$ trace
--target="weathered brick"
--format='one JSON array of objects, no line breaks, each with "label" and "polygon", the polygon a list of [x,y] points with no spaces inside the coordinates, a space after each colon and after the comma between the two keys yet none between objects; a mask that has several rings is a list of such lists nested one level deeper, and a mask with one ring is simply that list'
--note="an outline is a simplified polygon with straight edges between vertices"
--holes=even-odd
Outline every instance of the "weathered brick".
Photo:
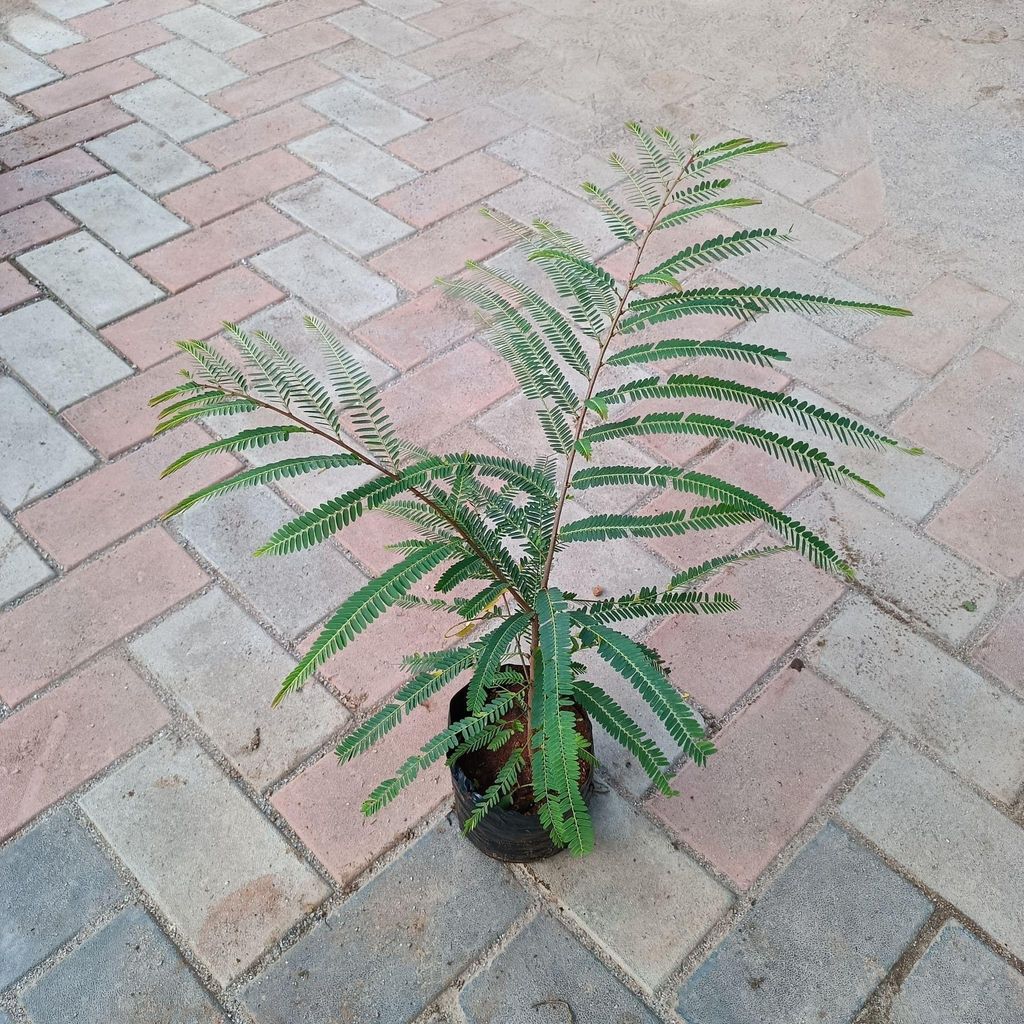
[{"label": "weathered brick", "polygon": [[404,102],[403,93],[429,83],[430,78],[405,62],[359,40],[351,40],[343,46],[318,56],[320,62],[344,75],[348,79],[364,89],[391,100]]},{"label": "weathered brick", "polygon": [[231,51],[229,55],[231,60],[240,67],[253,74],[260,73],[309,55],[337,46],[351,38],[348,34],[328,23],[318,21],[303,23],[269,37],[251,42]]},{"label": "weathered brick", "polygon": [[123,2],[88,13],[74,19],[70,23],[73,28],[91,38],[105,36],[115,32],[120,33],[132,27],[188,6],[190,0],[123,0]]},{"label": "weathered brick", "polygon": [[402,56],[436,41],[434,36],[372,6],[361,5],[331,17],[330,22],[366,43],[393,56]]},{"label": "weathered brick", "polygon": [[282,103],[323,87],[337,80],[340,76],[310,57],[293,61],[220,91],[210,97],[210,101],[233,117],[246,117],[265,111]]},{"label": "weathered brick", "polygon": [[0,516],[0,605],[5,604],[27,592],[53,575],[52,571],[31,546],[14,528],[6,519]]},{"label": "weathered brick", "polygon": [[245,78],[245,73],[199,45],[183,39],[175,39],[171,42],[141,54],[138,59],[141,63],[157,72],[160,76],[201,97],[217,90],[223,89]]},{"label": "weathered brick", "polygon": [[10,264],[5,262],[0,264],[0,314],[24,302],[35,297],[39,294],[38,290],[21,274]]},{"label": "weathered brick", "polygon": [[510,0],[463,0],[458,3],[437,5],[433,10],[421,14],[413,19],[414,24],[438,37],[445,38],[476,28],[495,20],[515,13],[518,7]]},{"label": "weathered brick", "polygon": [[976,650],[973,657],[1006,684],[1024,694],[1024,597],[1020,597],[1004,612]]},{"label": "weathered brick", "polygon": [[186,6],[179,4],[182,8],[160,18],[160,23],[165,27],[215,53],[222,53],[259,38],[261,33],[242,23],[202,4],[197,4]]},{"label": "weathered brick", "polygon": [[0,160],[10,168],[33,162],[126,125],[132,121],[132,117],[108,100],[104,99],[20,129],[0,138]]},{"label": "weathered brick", "polygon": [[[74,75],[169,42],[175,37],[156,23],[146,22],[133,25],[92,40],[58,51],[49,56],[48,61],[67,75]],[[118,8],[131,7],[131,0],[120,4]]]},{"label": "weathered brick", "polygon": [[302,23],[326,17],[355,5],[359,0],[289,0],[289,4],[278,4],[243,16],[242,21],[246,24],[267,34],[278,33]]},{"label": "weathered brick", "polygon": [[422,126],[424,122],[404,109],[363,89],[351,82],[341,81],[307,97],[304,104],[377,144],[384,144]]},{"label": "weathered brick", "polygon": [[330,127],[291,144],[289,149],[339,181],[371,199],[416,178],[421,173],[370,142],[339,127]]},{"label": "weathered brick", "polygon": [[76,229],[76,225],[47,202],[36,202],[6,214],[0,217],[0,259],[5,259],[10,256],[61,237]]},{"label": "weathered brick", "polygon": [[886,191],[878,161],[872,161],[848,178],[827,194],[812,204],[814,210],[822,216],[842,224],[864,236],[872,234],[884,225],[886,213]]},{"label": "weathered brick", "polygon": [[0,175],[0,212],[6,212],[33,201],[101,176],[107,173],[106,168],[81,150],[73,149],[44,159],[31,165]]},{"label": "weathered brick", "polygon": [[407,58],[412,65],[435,78],[440,78],[446,75],[463,70],[473,64],[497,58],[502,54],[521,45],[522,39],[491,25],[482,28],[466,31],[453,37],[419,49]]},{"label": "weathered brick", "polygon": [[[589,181],[606,188],[616,183],[622,176],[605,161],[581,151],[578,145],[529,125],[514,134],[498,140],[488,147],[488,151],[509,163],[563,188],[571,188],[584,181]],[[442,11],[449,12],[457,8],[445,7]]]},{"label": "weathered brick", "polygon": [[191,182],[210,172],[209,167],[146,125],[135,123],[88,144],[89,150],[125,177],[147,192],[158,195]]},{"label": "weathered brick", "polygon": [[164,79],[156,79],[133,88],[116,96],[116,101],[121,107],[178,142],[183,142],[229,123],[230,118],[174,83]]},{"label": "weathered brick", "polygon": [[153,73],[130,58],[124,58],[68,78],[21,96],[19,101],[39,117],[47,118],[107,97],[112,94],[139,84],[153,78]]},{"label": "weathered brick", "polygon": [[412,135],[394,141],[388,148],[398,157],[424,170],[433,170],[517,130],[522,125],[518,120],[492,107],[482,106],[468,109],[433,123]]}]

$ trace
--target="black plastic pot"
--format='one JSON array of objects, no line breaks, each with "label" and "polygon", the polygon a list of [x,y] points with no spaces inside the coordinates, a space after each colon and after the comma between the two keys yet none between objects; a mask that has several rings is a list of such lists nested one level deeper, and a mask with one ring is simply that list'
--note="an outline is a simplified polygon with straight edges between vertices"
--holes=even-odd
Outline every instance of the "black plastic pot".
[{"label": "black plastic pot", "polygon": [[[487,856],[500,861],[522,863],[551,858],[564,849],[554,845],[542,825],[538,814],[518,811],[513,808],[495,808],[482,819],[466,837],[474,846]],[[457,762],[451,767],[454,795],[454,806],[460,826],[464,824],[483,797]],[[467,686],[453,695],[449,707],[449,725],[467,715]],[[581,793],[588,802],[593,791],[593,771],[585,765]],[[585,721],[587,732],[592,734],[590,719],[582,709],[577,709],[577,715]]]}]

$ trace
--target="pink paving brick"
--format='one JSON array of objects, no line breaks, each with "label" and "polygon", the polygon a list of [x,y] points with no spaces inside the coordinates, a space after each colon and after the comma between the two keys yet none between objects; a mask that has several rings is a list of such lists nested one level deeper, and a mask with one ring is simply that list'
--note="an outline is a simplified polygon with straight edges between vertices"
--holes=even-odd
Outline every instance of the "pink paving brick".
[{"label": "pink paving brick", "polygon": [[649,806],[674,834],[745,890],[754,882],[864,754],[883,728],[849,699],[810,672],[785,669],[764,692],[714,739],[718,750],[703,770],[687,764],[673,783],[682,795],[672,799],[657,796]]},{"label": "pink paving brick", "polygon": [[432,170],[514,132],[521,126],[521,122],[512,115],[488,106],[479,106],[462,111],[394,141],[388,147],[396,156],[423,170]]},{"label": "pink paving brick", "polygon": [[170,41],[176,37],[157,23],[142,23],[97,39],[77,44],[47,55],[47,60],[66,75],[74,75],[127,56],[135,54]]},{"label": "pink paving brick", "polygon": [[370,261],[371,265],[409,291],[418,292],[434,282],[437,277],[453,274],[464,268],[466,260],[483,260],[509,245],[509,240],[497,225],[475,209],[469,209],[442,220],[388,249]]},{"label": "pink paving brick", "polygon": [[185,146],[192,153],[218,170],[252,156],[316,131],[328,123],[326,119],[299,103],[287,103],[281,106],[208,133]]},{"label": "pink paving brick", "polygon": [[86,565],[81,566],[16,607],[0,615],[0,698],[13,706],[201,588],[208,577],[162,528],[155,528],[138,535]]},{"label": "pink paving brick", "polygon": [[0,216],[0,260],[60,237],[76,229],[77,225],[53,206],[45,202],[37,202]]},{"label": "pink paving brick", "polygon": [[349,40],[351,36],[329,23],[316,21],[302,23],[277,34],[253,41],[230,51],[226,56],[236,65],[251,74],[257,74],[309,55],[323,51]]},{"label": "pink paving brick", "polygon": [[153,72],[130,58],[124,58],[19,96],[19,102],[40,117],[50,117],[85,105],[154,78]]},{"label": "pink paving brick", "polygon": [[9,262],[0,263],[0,314],[38,295],[38,290],[17,270]]},{"label": "pink paving brick", "polygon": [[94,38],[122,30],[146,22],[191,5],[192,0],[124,0],[122,2],[90,12],[68,21],[69,27],[90,38]]},{"label": "pink paving brick", "polygon": [[1024,694],[1024,594],[1013,602],[984,639],[974,654],[974,659],[1009,686]]},{"label": "pink paving brick", "polygon": [[[958,367],[956,373],[946,378],[935,388],[921,397],[893,422],[894,431],[959,467],[969,469],[977,465],[993,450],[1004,435],[1018,428],[1024,413],[1020,398],[1024,390],[1024,367],[987,348],[981,348]],[[978,416],[978,410],[984,410],[984,416]]]},{"label": "pink paving brick", "polygon": [[115,462],[102,466],[54,494],[38,502],[19,515],[18,522],[25,533],[31,537],[65,569],[73,567],[89,556],[115,542],[161,514],[187,495],[240,469],[240,463],[229,455],[218,455],[197,460],[162,481],[159,474],[180,454],[210,443],[210,437],[196,425],[190,424],[178,430],[158,437]]},{"label": "pink paving brick", "polygon": [[181,355],[167,360],[117,383],[63,411],[62,415],[66,422],[105,457],[109,458],[150,437],[157,422],[157,412],[147,404],[150,398],[182,382],[179,370],[192,362]]},{"label": "pink paving brick", "polygon": [[39,699],[0,722],[0,841],[6,838],[51,805],[55,803],[170,721],[170,716],[121,653],[104,656]]},{"label": "pink paving brick", "polygon": [[108,174],[107,168],[80,149],[70,149],[32,164],[0,175],[0,214],[34,201]]},{"label": "pink paving brick", "polygon": [[513,14],[517,11],[516,5],[506,0],[463,0],[463,2],[444,5],[412,19],[410,23],[440,38],[446,38],[478,28],[498,18]]},{"label": "pink paving brick", "polygon": [[[711,592],[726,592],[738,599],[740,611],[711,616],[681,616],[657,626],[650,641],[661,652],[672,672],[672,680],[680,690],[690,692],[700,704],[715,716],[721,716],[781,657],[840,596],[844,587],[836,580],[820,572],[795,553],[786,553],[728,567],[704,588]],[[779,543],[772,536],[761,534],[751,546],[762,547]]]},{"label": "pink paving brick", "polygon": [[135,119],[108,100],[104,99],[10,133],[0,139],[0,162],[13,167],[36,161],[130,123]]},{"label": "pink paving brick", "polygon": [[293,222],[265,204],[258,202],[151,250],[133,261],[140,270],[172,292],[177,292],[247,257],[262,251],[299,233],[301,229]]},{"label": "pink paving brick", "polygon": [[840,223],[865,236],[872,234],[885,224],[885,186],[878,163],[874,161],[854,174],[827,195],[813,203],[812,210],[827,218]]},{"label": "pink paving brick", "polygon": [[520,179],[524,173],[483,152],[476,152],[414,180],[377,200],[377,204],[410,224],[421,228],[443,218]]},{"label": "pink paving brick", "polygon": [[365,323],[355,330],[355,336],[378,355],[401,370],[405,370],[436,352],[452,346],[473,332],[476,325],[468,311],[446,295],[439,286],[429,290]]},{"label": "pink paving brick", "polygon": [[380,813],[368,819],[359,812],[362,802],[379,781],[394,774],[403,760],[447,725],[447,700],[440,694],[405,719],[387,742],[341,767],[331,752],[298,775],[273,796],[272,803],[333,876],[343,884],[352,880],[451,793],[450,773],[443,763],[432,766]]},{"label": "pink paving brick", "polygon": [[188,338],[205,339],[218,333],[224,321],[237,322],[284,298],[284,294],[264,280],[245,268],[232,268],[105,328],[102,336],[139,367],[145,369],[173,355],[175,341]]},{"label": "pink paving brick", "polygon": [[250,26],[267,34],[278,33],[299,24],[328,16],[357,5],[360,0],[288,0],[288,3],[279,3],[262,10],[253,12],[242,17],[241,21]]},{"label": "pink paving brick", "polygon": [[228,87],[207,97],[209,101],[233,117],[239,118],[254,115],[337,81],[341,76],[310,58],[294,61]]}]

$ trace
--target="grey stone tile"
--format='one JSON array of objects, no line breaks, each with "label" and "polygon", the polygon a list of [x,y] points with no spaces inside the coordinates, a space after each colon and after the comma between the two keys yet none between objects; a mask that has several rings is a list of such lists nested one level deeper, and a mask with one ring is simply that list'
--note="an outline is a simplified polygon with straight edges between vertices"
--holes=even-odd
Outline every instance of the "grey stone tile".
[{"label": "grey stone tile", "polygon": [[342,125],[378,144],[383,144],[423,126],[426,122],[392,103],[365,90],[350,82],[339,82],[312,94],[304,99],[306,105]]},{"label": "grey stone tile", "polygon": [[93,327],[100,327],[162,298],[164,293],[87,232],[81,231],[22,255],[17,260],[29,273],[36,277]]},{"label": "grey stone tile", "polygon": [[585,180],[606,188],[616,183],[622,176],[604,160],[581,151],[578,145],[531,126],[491,144],[487,151],[503,160],[565,189],[575,188]]},{"label": "grey stone tile", "polygon": [[245,73],[204,48],[184,39],[176,39],[138,55],[136,59],[164,78],[199,96],[224,88],[247,77]]},{"label": "grey stone tile", "polygon": [[928,918],[933,907],[927,898],[839,828],[829,823],[799,854],[780,877],[681,988],[678,1011],[689,1024],[762,1024],[766,1021],[784,1021],[788,1024],[848,1024]]},{"label": "grey stone tile", "polygon": [[57,71],[46,64],[30,56],[11,44],[0,40],[0,92],[9,97],[40,87],[62,77]]},{"label": "grey stone tile", "polygon": [[108,4],[110,0],[34,0],[36,6],[42,10],[58,18],[65,20],[96,10]]},{"label": "grey stone tile", "polygon": [[242,992],[245,1004],[259,1024],[341,1024],[346,1021],[408,1022],[417,1016],[476,957],[497,939],[529,904],[527,896],[505,867],[480,855],[451,825],[443,824],[422,838],[404,855],[343,904]]},{"label": "grey stone tile", "polygon": [[65,1024],[72,1021],[101,1021],[105,1024],[139,1024],[144,1021],[173,1021],[177,1024],[218,1024],[226,1020],[191,972],[176,949],[146,912],[138,906],[126,909],[54,967],[21,996],[32,1024]]},{"label": "grey stone tile", "polygon": [[[32,123],[34,117],[14,104],[0,97],[0,135]],[[3,60],[2,51],[0,51],[0,60]],[[4,71],[0,71],[0,76],[4,75]]]},{"label": "grey stone tile", "polygon": [[362,41],[393,56],[400,56],[435,42],[436,37],[401,20],[371,6],[362,5],[343,11],[328,20]]},{"label": "grey stone tile", "polygon": [[314,236],[305,234],[258,255],[251,261],[258,269],[331,320],[343,326],[352,325],[388,308],[397,301],[397,292],[391,283]]},{"label": "grey stone tile", "polygon": [[319,62],[337,71],[362,88],[394,100],[408,91],[424,85],[431,81],[430,77],[406,63],[384,53],[380,50],[359,40],[352,40],[340,47],[317,57]]},{"label": "grey stone tile", "polygon": [[0,406],[5,412],[0,418],[0,463],[4,468],[0,478],[0,501],[7,509],[13,510],[83,472],[93,464],[94,457],[49,415],[19,384],[9,377],[0,377]]},{"label": "grey stone tile", "polygon": [[892,743],[841,805],[839,813],[905,870],[961,910],[1018,957],[1024,957],[1024,879],[1019,868],[1024,861],[1024,831],[955,778],[903,744]]},{"label": "grey stone tile", "polygon": [[188,231],[190,226],[127,182],[122,176],[114,174],[90,182],[54,197],[56,202],[79,220],[91,231],[121,253],[130,257]]},{"label": "grey stone tile", "polygon": [[119,106],[179,142],[187,140],[229,123],[231,119],[225,114],[183,89],[173,82],[162,79],[155,79],[113,96]]},{"label": "grey stone tile", "polygon": [[941,1018],[960,1024],[1024,1024],[1024,977],[956,922],[950,920],[941,930],[903,983],[891,1006],[889,1017],[891,1024],[933,1024]]},{"label": "grey stone tile", "polygon": [[115,382],[131,375],[132,369],[76,321],[53,302],[45,300],[24,307],[0,317],[0,356],[57,411]]},{"label": "grey stone tile", "polygon": [[0,606],[20,596],[52,576],[52,571],[45,562],[5,518],[0,515]]},{"label": "grey stone tile", "polygon": [[287,557],[254,558],[252,553],[282,525],[296,515],[280,498],[267,489],[238,491],[197,505],[181,518],[181,532],[190,543],[237,587],[266,619],[289,636],[297,636],[338,607],[346,597],[366,581],[330,542]]},{"label": "grey stone tile", "polygon": [[293,143],[288,148],[294,153],[363,195],[372,198],[389,191],[418,177],[419,171],[364,139],[339,127],[328,127]]},{"label": "grey stone tile", "polygon": [[168,736],[142,751],[80,799],[82,807],[197,956],[220,984],[227,984],[327,895],[327,886],[299,860],[278,832],[194,743]]},{"label": "grey stone tile", "polygon": [[170,13],[158,19],[159,23],[169,30],[194,42],[215,53],[221,53],[262,37],[261,33],[203,4],[196,5]]},{"label": "grey stone tile", "polygon": [[31,52],[41,55],[84,41],[84,37],[56,21],[33,12],[14,15],[8,20],[5,26],[6,33],[9,38]]},{"label": "grey stone tile", "polygon": [[85,149],[150,194],[161,195],[211,173],[212,169],[146,125],[139,123],[127,126],[86,144]]},{"label": "grey stone tile", "polygon": [[497,957],[491,965],[467,984],[459,997],[460,1006],[470,1024],[530,1024],[542,1020],[573,1020],[578,1024],[654,1024],[659,1019],[603,965],[600,961],[563,927],[543,913],[528,925]]},{"label": "grey stone tile", "polygon": [[6,987],[73,937],[85,926],[122,898],[124,889],[115,872],[79,825],[64,811],[55,814],[0,850],[0,965],[0,989]]},{"label": "grey stone tile", "polygon": [[257,788],[264,787],[286,773],[294,764],[321,745],[349,719],[348,712],[317,683],[310,683],[276,709],[270,706],[281,682],[296,662],[271,637],[219,588],[197,598],[130,644],[132,652],[181,703],[188,715],[209,735],[234,766]]}]

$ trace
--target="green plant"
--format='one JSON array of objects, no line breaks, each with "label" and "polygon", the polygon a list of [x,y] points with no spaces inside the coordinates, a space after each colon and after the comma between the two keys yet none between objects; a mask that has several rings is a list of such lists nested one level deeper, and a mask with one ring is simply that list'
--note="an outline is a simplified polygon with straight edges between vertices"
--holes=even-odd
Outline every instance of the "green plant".
[{"label": "green plant", "polygon": [[[329,358],[329,383],[322,383],[271,337],[226,326],[245,364],[241,369],[206,341],[181,342],[198,367],[180,385],[158,396],[161,432],[196,419],[266,409],[278,414],[280,425],[255,427],[188,453],[167,468],[168,473],[212,452],[242,452],[310,433],[324,440],[326,453],[258,465],[191,495],[166,514],[171,517],[214,495],[299,474],[370,466],[375,475],[280,527],[256,554],[284,555],[320,543],[372,509],[403,520],[416,536],[396,545],[398,562],[346,599],[281,686],[275,703],[297,688],[392,605],[424,605],[458,613],[478,637],[407,659],[409,678],[388,703],[368,715],[336,748],[342,763],[368,750],[419,705],[464,674],[469,677],[468,715],[442,731],[370,794],[362,810],[370,815],[386,805],[429,764],[486,748],[508,752],[468,827],[526,785],[553,841],[581,855],[593,847],[593,828],[581,790],[581,772],[594,757],[577,729],[574,705],[582,707],[638,760],[661,793],[672,794],[670,759],[612,697],[586,677],[577,653],[590,648],[635,687],[689,759],[702,766],[715,749],[700,720],[668,678],[659,654],[615,627],[632,618],[730,612],[737,607],[731,596],[699,589],[725,564],[795,549],[819,568],[850,577],[853,572],[820,535],[735,483],[679,466],[586,466],[594,448],[607,440],[656,433],[730,439],[829,481],[880,493],[873,484],[806,442],[757,426],[699,412],[647,412],[615,418],[612,413],[639,400],[698,399],[746,405],[847,445],[881,449],[900,446],[871,427],[787,395],[696,372],[655,373],[599,389],[601,370],[708,356],[769,366],[788,360],[784,351],[740,340],[643,339],[646,326],[711,312],[746,321],[776,311],[857,310],[876,315],[905,316],[905,309],[757,286],[686,286],[684,274],[775,243],[784,237],[775,227],[745,230],[695,243],[643,270],[651,237],[713,211],[753,205],[757,200],[728,197],[720,168],[733,161],[773,151],[780,143],[734,139],[707,146],[631,123],[639,158],[634,165],[613,154],[612,163],[624,177],[625,201],[590,183],[582,187],[632,257],[627,280],[617,281],[572,235],[539,220],[529,228],[497,216],[527,260],[543,269],[559,303],[503,271],[469,262],[467,276],[446,284],[451,292],[475,305],[492,346],[508,361],[525,396],[532,401],[553,455],[532,464],[510,457],[424,451],[398,438],[377,391],[359,363],[318,319],[306,318]],[[582,598],[549,585],[558,553],[582,542],[675,535],[758,521],[780,535],[783,545],[723,555],[633,593],[602,599]],[[595,514],[563,523],[565,504],[574,492],[619,485],[674,488],[705,500],[693,510],[651,514]],[[436,597],[417,596],[412,587],[430,576]],[[627,203],[647,222],[640,228]]]}]

